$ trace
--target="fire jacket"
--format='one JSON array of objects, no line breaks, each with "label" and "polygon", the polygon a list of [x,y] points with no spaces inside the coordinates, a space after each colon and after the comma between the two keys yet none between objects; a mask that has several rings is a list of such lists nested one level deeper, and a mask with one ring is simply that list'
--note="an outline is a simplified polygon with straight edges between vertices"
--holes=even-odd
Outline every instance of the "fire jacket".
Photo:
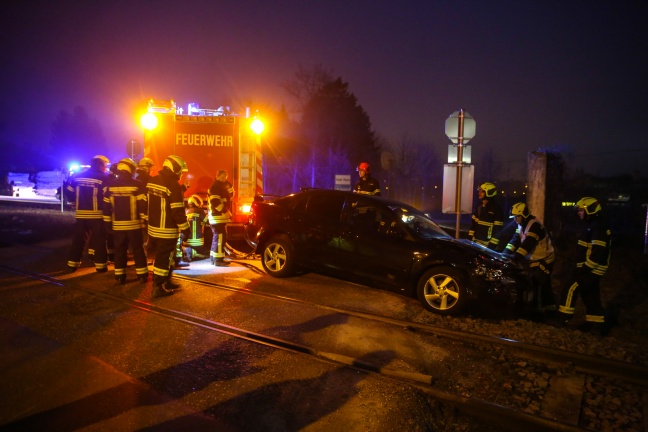
[{"label": "fire jacket", "polygon": [[147,198],[145,185],[140,181],[132,178],[131,174],[127,172],[120,172],[116,178],[110,181],[104,189],[103,206],[103,221],[111,224],[111,228],[116,231],[132,230],[141,229],[146,218],[147,206]]},{"label": "fire jacket", "polygon": [[361,178],[357,180],[354,188],[354,192],[360,194],[381,196],[379,181],[374,178],[370,175],[366,175],[365,179]]},{"label": "fire jacket", "polygon": [[231,184],[227,181],[223,182],[216,179],[210,187],[208,192],[209,210],[209,223],[213,225],[214,224],[227,223],[231,222],[231,212],[232,198],[234,194],[234,190]]},{"label": "fire jacket", "polygon": [[536,217],[532,215],[524,220],[522,225],[518,224],[518,228],[506,247],[507,251],[514,252],[520,256],[529,260],[529,267],[539,267],[546,272],[550,272],[544,265],[553,263],[555,259],[555,255],[551,240],[545,228]]},{"label": "fire jacket", "polygon": [[136,171],[136,179],[142,182],[145,186],[152,177],[148,172],[139,169],[137,170]]},{"label": "fire jacket", "polygon": [[178,176],[165,166],[157,175],[151,178],[147,185],[148,213],[148,234],[153,237],[167,239],[179,239],[179,231],[188,230],[189,226],[184,209],[184,201],[180,184],[178,182]]},{"label": "fire jacket", "polygon": [[208,222],[208,218],[203,209],[195,206],[190,206],[186,211],[187,220],[190,227],[190,237],[184,240],[188,246],[196,247],[197,246],[204,246],[204,241],[203,228]]},{"label": "fire jacket", "polygon": [[69,201],[74,201],[76,206],[76,212],[75,217],[78,219],[103,219],[103,188],[109,176],[105,173],[92,168],[90,168],[82,172],[73,175],[68,181],[66,185],[66,194]]},{"label": "fire jacket", "polygon": [[603,276],[608,269],[611,252],[611,232],[608,221],[599,215],[592,215],[589,219],[584,221],[583,226],[577,237],[577,243],[576,260],[578,269],[589,270],[593,275]]},{"label": "fire jacket", "polygon": [[474,241],[493,250],[497,249],[501,232],[503,228],[503,215],[501,209],[494,200],[490,199],[484,205],[480,203],[476,208],[472,216],[472,224],[467,236]]}]

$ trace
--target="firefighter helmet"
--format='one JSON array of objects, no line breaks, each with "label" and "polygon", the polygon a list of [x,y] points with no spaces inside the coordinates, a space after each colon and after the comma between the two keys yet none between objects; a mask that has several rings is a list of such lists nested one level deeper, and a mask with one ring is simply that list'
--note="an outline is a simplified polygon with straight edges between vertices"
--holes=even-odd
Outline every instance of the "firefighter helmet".
[{"label": "firefighter helmet", "polygon": [[495,185],[493,183],[489,182],[485,182],[479,186],[478,191],[482,189],[485,193],[486,197],[494,197],[497,193],[497,189]]},{"label": "firefighter helmet", "polygon": [[[121,161],[117,164],[116,165],[116,170],[120,171],[124,171],[127,172],[132,175],[134,172],[133,166],[130,164]],[[111,169],[112,171],[112,167],[111,165]]]},{"label": "firefighter helmet", "polygon": [[174,173],[179,176],[184,172],[187,172],[188,170],[186,162],[178,156],[174,155],[170,155],[164,160],[163,167],[170,169]]},{"label": "firefighter helmet", "polygon": [[370,167],[369,163],[365,162],[361,162],[358,166],[356,170],[359,172],[361,170],[366,172],[367,174],[370,173],[371,168]]},{"label": "firefighter helmet", "polygon": [[511,217],[521,216],[525,219],[529,217],[530,215],[530,211],[524,202],[520,202],[513,205],[511,211]]},{"label": "firefighter helmet", "polygon": [[[137,167],[137,164],[130,158],[124,158],[119,161],[119,164],[123,164],[127,165],[130,169],[127,170],[132,174],[134,173]],[[122,170],[122,167],[117,169]]]},{"label": "firefighter helmet", "polygon": [[191,205],[192,204],[197,207],[202,207],[203,203],[203,201],[200,196],[194,194],[188,199],[188,203]]},{"label": "firefighter helmet", "polygon": [[155,165],[153,161],[149,158],[147,157],[143,157],[145,158],[140,159],[138,165],[139,168],[144,168],[149,169],[153,167]]},{"label": "firefighter helmet", "polygon": [[584,209],[586,214],[589,216],[597,213],[601,211],[601,207],[600,203],[596,198],[590,197],[582,197],[576,204],[576,209]]}]

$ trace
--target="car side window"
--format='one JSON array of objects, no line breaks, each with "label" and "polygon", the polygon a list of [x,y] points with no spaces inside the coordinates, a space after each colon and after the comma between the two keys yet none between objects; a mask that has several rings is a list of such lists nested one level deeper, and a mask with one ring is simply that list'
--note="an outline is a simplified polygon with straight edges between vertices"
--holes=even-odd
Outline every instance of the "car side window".
[{"label": "car side window", "polygon": [[331,221],[339,221],[343,206],[345,197],[340,195],[326,194],[312,194],[309,199],[306,209],[306,214],[316,219],[323,219]]},{"label": "car side window", "polygon": [[347,214],[347,222],[352,226],[354,231],[371,234],[388,235],[392,232],[396,224],[393,215],[379,207],[369,200],[357,199],[350,202],[350,210]]}]

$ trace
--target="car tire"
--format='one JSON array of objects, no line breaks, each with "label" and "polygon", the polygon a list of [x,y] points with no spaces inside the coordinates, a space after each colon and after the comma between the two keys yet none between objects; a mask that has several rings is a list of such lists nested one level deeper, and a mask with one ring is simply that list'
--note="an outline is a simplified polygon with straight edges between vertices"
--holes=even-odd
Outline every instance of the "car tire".
[{"label": "car tire", "polygon": [[295,268],[293,246],[287,235],[279,235],[272,238],[264,244],[261,256],[262,265],[265,271],[271,276],[279,278],[292,276],[295,272]]},{"label": "car tire", "polygon": [[468,300],[468,295],[461,278],[458,272],[450,267],[444,266],[440,266],[428,270],[422,275],[418,282],[417,289],[417,295],[419,300],[426,309],[440,315],[457,315],[463,310]]}]

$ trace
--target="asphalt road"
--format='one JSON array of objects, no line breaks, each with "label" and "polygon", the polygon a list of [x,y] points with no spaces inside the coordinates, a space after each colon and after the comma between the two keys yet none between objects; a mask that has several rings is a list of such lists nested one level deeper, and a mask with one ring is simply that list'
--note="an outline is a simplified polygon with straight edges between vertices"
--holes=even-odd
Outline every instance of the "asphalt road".
[{"label": "asphalt road", "polygon": [[[214,430],[327,431],[334,430],[367,431],[438,430],[452,424],[456,430],[481,430],[467,418],[442,414],[444,409],[412,387],[344,364],[270,347],[148,311],[148,304],[333,352],[363,364],[426,376],[448,359],[444,352],[432,360],[415,335],[402,328],[350,318],[323,308],[286,303],[182,281],[183,290],[172,297],[151,300],[151,284],[138,284],[131,266],[128,283],[124,286],[115,285],[112,273],[97,274],[88,262],[74,274],[63,273],[68,243],[66,238],[21,245],[13,243],[0,248],[0,335],[0,379],[3,395],[0,410],[0,427],[7,430]],[[178,274],[263,292],[301,295],[301,299],[325,304],[380,311],[399,318],[423,313],[415,300],[309,273],[297,279],[277,280],[258,270],[260,262],[248,260],[225,268],[216,268],[205,262],[197,262]],[[14,272],[14,268],[37,272],[69,282],[73,288],[32,280]],[[141,302],[139,308],[114,300],[120,298]]]}]

